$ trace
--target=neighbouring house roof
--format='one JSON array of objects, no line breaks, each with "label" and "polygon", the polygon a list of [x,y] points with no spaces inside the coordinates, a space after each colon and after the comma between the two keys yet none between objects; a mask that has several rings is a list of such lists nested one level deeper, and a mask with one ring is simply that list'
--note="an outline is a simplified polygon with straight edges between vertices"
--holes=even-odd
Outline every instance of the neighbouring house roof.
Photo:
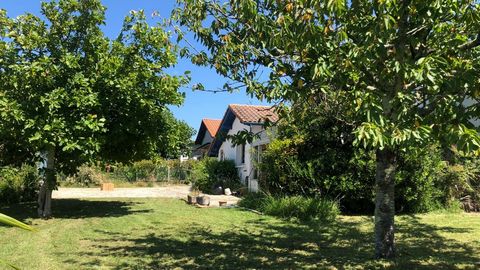
[{"label": "neighbouring house roof", "polygon": [[218,130],[220,126],[222,120],[220,119],[202,119],[201,125],[195,141],[196,146],[197,145],[201,144],[206,133],[208,131],[212,137],[215,137]]},{"label": "neighbouring house roof", "polygon": [[210,146],[208,153],[209,156],[217,156],[219,149],[221,145],[225,140],[225,136],[232,127],[235,118],[238,118],[241,123],[247,125],[263,125],[267,121],[272,122],[276,122],[280,119],[272,106],[250,105],[230,104],[227,109],[224,115],[220,125],[218,129],[217,135],[214,139]]},{"label": "neighbouring house roof", "polygon": [[278,121],[278,114],[274,110],[272,106],[248,105],[230,104],[229,108],[235,115],[241,123],[247,124],[258,123],[264,123],[268,118],[268,121],[273,122]]},{"label": "neighbouring house roof", "polygon": [[221,119],[203,119],[202,122],[204,124],[211,135],[212,137],[216,137],[215,136],[219,128],[221,123]]}]

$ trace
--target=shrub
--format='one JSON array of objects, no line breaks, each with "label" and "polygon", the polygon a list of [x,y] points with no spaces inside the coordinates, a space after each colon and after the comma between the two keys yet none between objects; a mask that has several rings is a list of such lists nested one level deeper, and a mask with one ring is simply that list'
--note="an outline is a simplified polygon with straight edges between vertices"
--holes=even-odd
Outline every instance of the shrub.
[{"label": "shrub", "polygon": [[173,160],[155,159],[157,160],[144,160],[135,162],[132,164],[124,164],[118,163],[113,166],[113,171],[112,173],[116,179],[118,179],[130,182],[145,181],[151,182],[155,181],[159,182],[180,180],[181,181],[186,181],[188,177],[188,173],[182,171],[184,168],[179,161]]},{"label": "shrub", "polygon": [[189,160],[181,162],[179,161],[181,160],[171,160],[169,161],[170,173],[170,177],[174,179],[186,182],[191,182],[192,180],[192,173],[194,168],[198,162],[197,160]]},{"label": "shrub", "polygon": [[[319,146],[300,137],[296,137],[292,139],[274,140],[263,154],[262,161],[260,165],[261,171],[260,185],[262,189],[276,196],[294,196],[299,195],[309,197],[319,196],[335,200],[339,200],[344,211],[357,213],[368,212],[372,210],[374,197],[373,190],[374,182],[375,162],[372,154],[363,150],[355,150],[351,146],[334,144]],[[316,152],[312,149],[322,149]]]},{"label": "shrub", "polygon": [[[373,153],[362,149],[356,149],[350,145],[324,143],[320,146],[313,142],[298,136],[292,139],[274,140],[264,153],[260,167],[262,171],[260,184],[262,189],[276,196],[293,196],[298,195],[310,197],[320,196],[324,198],[339,200],[342,210],[348,213],[372,213],[374,207],[375,157]],[[396,207],[398,212],[411,213],[426,212],[448,207],[452,201],[456,201],[469,195],[466,209],[476,209],[480,201],[479,159],[459,159],[454,166],[443,160],[443,150],[438,146],[433,145],[422,148],[415,148],[409,149],[399,154],[396,179]],[[322,149],[316,152],[311,149]]]},{"label": "shrub", "polygon": [[445,201],[447,205],[460,199],[462,207],[465,211],[480,211],[480,158],[465,158],[458,161],[455,165],[447,167],[444,177],[448,187],[447,191],[449,200]]},{"label": "shrub", "polygon": [[256,210],[261,211],[263,202],[266,200],[267,195],[263,192],[259,192],[253,193],[255,192],[250,192],[246,194],[242,197],[242,198],[238,203],[239,206],[244,208]]},{"label": "shrub", "polygon": [[454,209],[458,207],[460,200],[464,201],[464,209],[468,211],[480,211],[479,207],[480,199],[480,158],[462,158],[456,157],[457,160],[452,160],[452,164],[443,160],[443,156],[442,149],[437,146],[431,146],[422,150],[410,151],[408,155],[404,154],[399,163],[399,172],[397,175],[397,203],[403,207],[405,212],[428,212],[441,209]]},{"label": "shrub", "polygon": [[407,149],[407,153],[400,155],[398,162],[398,167],[396,177],[396,203],[398,212],[419,213],[428,212],[447,207],[446,203],[448,194],[444,191],[448,189],[448,184],[445,180],[444,173],[448,166],[447,162],[442,160],[442,156],[441,149],[436,146],[431,146],[424,149]]},{"label": "shrub", "polygon": [[135,175],[135,180],[133,181],[156,181],[157,179],[158,174],[160,167],[164,167],[164,163],[166,162],[159,162],[155,163],[151,160],[142,160],[140,161],[134,162],[131,168],[134,171]]},{"label": "shrub", "polygon": [[57,173],[57,179],[58,183],[63,186],[79,186],[84,187],[95,186],[99,185],[103,182],[109,182],[108,176],[103,170],[100,166],[84,164],[78,168],[76,173],[72,175],[68,175],[63,173]]},{"label": "shrub", "polygon": [[192,171],[197,161],[191,160],[184,162],[177,160],[168,160],[160,159],[138,161],[131,164],[123,164],[121,163],[109,164],[110,169],[108,174],[106,171],[106,165],[98,163],[97,165],[90,164],[90,165],[85,164],[80,167],[75,175],[69,176],[60,174],[58,178],[64,185],[77,185],[84,186],[97,185],[103,182],[127,182],[131,183],[138,182],[150,182],[145,184],[147,186],[153,186],[152,182],[179,181],[185,183],[190,182],[192,177]]},{"label": "shrub", "polygon": [[201,191],[207,193],[211,193],[212,189],[219,186],[223,187],[227,187],[232,189],[236,189],[241,186],[236,167],[234,161],[229,160],[219,161],[214,158],[205,158],[196,164],[193,170],[192,176],[193,182],[193,186]]},{"label": "shrub", "polygon": [[0,204],[8,204],[20,202],[24,202],[31,201],[35,200],[37,195],[38,189],[38,183],[39,177],[38,170],[34,166],[24,165],[20,168],[6,167],[0,169]]},{"label": "shrub", "polygon": [[290,219],[291,218],[296,218],[302,221],[314,221],[330,222],[334,221],[337,216],[340,212],[337,202],[328,199],[299,196],[288,196],[278,197],[270,195],[261,194],[253,194],[251,193],[245,197],[238,203],[242,207],[257,210],[269,215]]},{"label": "shrub", "polygon": [[78,170],[77,174],[75,176],[75,182],[80,184],[83,186],[97,185],[104,181],[104,177],[102,172],[101,169],[95,166],[82,165]]}]

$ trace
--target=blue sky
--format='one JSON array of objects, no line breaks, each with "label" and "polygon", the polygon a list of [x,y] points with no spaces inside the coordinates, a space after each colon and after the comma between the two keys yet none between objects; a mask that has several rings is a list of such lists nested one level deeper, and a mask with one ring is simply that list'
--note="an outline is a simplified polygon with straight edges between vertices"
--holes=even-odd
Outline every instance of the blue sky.
[{"label": "blue sky", "polygon": [[[198,129],[202,118],[222,118],[224,112],[229,104],[233,103],[240,104],[266,104],[250,97],[243,91],[235,93],[213,93],[196,91],[192,91],[186,87],[180,90],[186,93],[186,98],[184,104],[180,107],[170,107],[176,118],[184,120],[193,128]],[[131,10],[136,10],[143,9],[146,14],[151,14],[155,11],[159,11],[161,19],[169,16],[176,0],[102,0],[103,5],[107,6],[106,17],[106,24],[103,28],[106,35],[113,38],[117,35],[122,25],[123,19]],[[190,86],[196,83],[202,83],[206,89],[220,89],[227,80],[209,68],[195,66],[187,59],[179,59],[179,64],[170,72],[173,74],[182,74],[187,70],[191,71],[192,80]],[[9,17],[14,17],[28,12],[36,15],[40,15],[40,6],[41,0],[0,0],[0,9],[6,9]],[[151,24],[157,23],[152,19]]]}]

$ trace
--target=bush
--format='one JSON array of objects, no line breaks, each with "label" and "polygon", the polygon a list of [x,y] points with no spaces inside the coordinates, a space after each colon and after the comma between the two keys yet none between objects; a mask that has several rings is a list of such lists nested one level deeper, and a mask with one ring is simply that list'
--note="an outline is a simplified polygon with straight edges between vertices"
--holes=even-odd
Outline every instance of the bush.
[{"label": "bush", "polygon": [[162,168],[167,167],[166,162],[160,161],[155,162],[155,163],[151,160],[143,160],[135,162],[134,162],[131,168],[135,175],[135,180],[133,181],[157,181],[158,178],[163,178],[160,172],[163,172]]},{"label": "bush", "polygon": [[[362,149],[356,149],[350,145],[323,143],[322,147],[316,143],[297,136],[292,139],[274,140],[264,153],[260,167],[262,171],[260,185],[262,189],[276,196],[294,196],[299,195],[309,197],[319,196],[335,200],[339,200],[342,211],[349,213],[372,213],[374,208],[375,164],[375,157],[373,153]],[[448,208],[452,202],[468,196],[465,205],[465,209],[477,209],[480,201],[479,159],[463,159],[457,160],[455,165],[451,165],[443,159],[443,153],[441,147],[433,145],[422,149],[416,148],[408,149],[404,152],[399,154],[396,178],[396,211],[406,213],[416,213],[433,211],[442,208]],[[321,151],[312,151],[312,149],[321,149]]]},{"label": "bush", "polygon": [[277,197],[270,195],[266,195],[262,193],[256,194],[250,193],[239,202],[239,206],[260,211],[265,214],[289,219],[296,218],[302,221],[314,221],[330,222],[334,221],[337,216],[340,212],[337,202],[323,198],[317,198],[298,196],[291,196]]},{"label": "bush", "polygon": [[403,207],[405,212],[427,212],[444,209],[457,208],[461,199],[464,203],[464,209],[468,211],[480,211],[479,207],[480,199],[480,163],[479,158],[457,158],[457,160],[452,160],[452,164],[443,160],[443,156],[442,149],[437,146],[431,146],[425,149],[414,151],[409,151],[409,155],[403,155],[399,162],[399,171],[397,175],[397,194],[396,203]]},{"label": "bush", "polygon": [[169,163],[170,170],[170,174],[171,178],[182,181],[187,182],[191,182],[192,180],[192,173],[194,169],[194,168],[198,162],[197,160],[189,160],[181,162],[179,161],[181,160],[170,160]]},{"label": "bush", "polygon": [[93,166],[82,165],[78,170],[78,172],[75,176],[76,182],[81,184],[83,186],[98,185],[104,181],[104,177],[102,171],[99,167]]},{"label": "bush", "polygon": [[99,166],[91,165],[84,164],[79,167],[76,174],[72,175],[68,175],[61,173],[58,174],[57,177],[58,182],[63,186],[81,186],[83,187],[96,186],[106,181],[107,175],[104,174],[102,170]]},{"label": "bush", "polygon": [[108,165],[110,169],[108,174],[106,170],[107,165],[98,163],[97,165],[90,164],[90,165],[85,164],[80,167],[75,175],[69,176],[60,174],[58,178],[64,185],[78,185],[83,186],[98,185],[104,182],[127,182],[131,183],[140,182],[147,182],[145,186],[153,186],[153,182],[164,182],[169,181],[174,182],[179,181],[183,183],[187,183],[191,181],[192,169],[195,165],[197,161],[191,161],[181,162],[177,160],[154,159],[156,160],[144,160],[135,162],[131,164],[127,164],[117,163]]},{"label": "bush", "polygon": [[192,175],[194,189],[195,188],[205,193],[210,193],[216,187],[230,188],[234,190],[242,186],[241,185],[237,170],[234,161],[229,160],[219,161],[215,158],[205,158],[200,161],[194,167]]},{"label": "bush", "polygon": [[446,205],[454,203],[459,199],[464,210],[469,212],[474,211],[480,211],[480,158],[466,158],[459,160],[454,166],[448,166],[445,172],[444,177],[448,187],[447,191],[449,200],[445,201]]},{"label": "bush", "polygon": [[38,171],[34,166],[24,165],[20,168],[6,167],[0,169],[0,204],[8,204],[22,202],[33,201],[37,198],[39,176]]},{"label": "bush", "polygon": [[448,184],[445,180],[444,174],[449,164],[442,160],[442,154],[440,148],[436,146],[431,146],[424,149],[407,149],[408,154],[405,153],[399,156],[396,178],[396,203],[398,212],[417,213],[423,213],[441,209],[447,207],[448,195],[445,191],[448,190]]},{"label": "bush", "polygon": [[168,166],[166,161],[162,160],[141,160],[143,161],[138,161],[131,164],[124,164],[118,163],[113,166],[113,174],[115,178],[123,180],[128,182],[147,181],[164,181],[168,179]]},{"label": "bush", "polygon": [[136,162],[132,164],[121,164],[119,163],[112,166],[115,178],[130,182],[145,181],[150,182],[157,181],[155,182],[178,181],[186,183],[191,181],[191,172],[196,161],[191,161],[181,162],[178,160],[172,160],[157,159],[153,160],[144,160]]},{"label": "bush", "polygon": [[[277,140],[272,141],[267,150],[263,153],[262,162],[260,166],[261,170],[260,185],[263,190],[276,196],[294,196],[299,195],[307,197],[321,197],[340,201],[341,206],[344,211],[354,213],[363,213],[372,211],[374,195],[375,160],[371,153],[361,150],[355,150],[351,146],[334,144],[320,146],[315,142],[309,141],[301,137],[294,137],[293,139]],[[321,149],[321,151],[312,151],[312,149]]]}]

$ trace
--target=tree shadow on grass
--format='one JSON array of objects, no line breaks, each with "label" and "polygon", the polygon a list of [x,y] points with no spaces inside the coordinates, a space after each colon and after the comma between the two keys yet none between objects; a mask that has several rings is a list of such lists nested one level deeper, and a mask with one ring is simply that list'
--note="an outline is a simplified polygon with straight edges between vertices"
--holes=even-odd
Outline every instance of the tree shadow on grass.
[{"label": "tree shadow on grass", "polygon": [[[473,239],[469,243],[461,242],[447,238],[441,235],[445,233],[475,235],[471,228],[458,228],[446,226],[439,226],[423,223],[416,217],[411,215],[409,216],[403,216],[402,222],[397,225],[397,231],[401,233],[397,246],[397,252],[402,264],[403,268],[420,269],[430,269],[434,266],[435,269],[458,269],[457,265],[465,264],[464,269],[480,269],[480,243],[479,239]],[[421,262],[437,262],[432,265],[423,265]]]},{"label": "tree shadow on grass", "polygon": [[[116,217],[134,214],[152,212],[148,209],[136,210],[131,209],[136,205],[143,204],[140,202],[118,201],[98,200],[65,199],[53,199],[52,204],[53,218],[66,219],[78,219],[96,217]],[[31,218],[37,218],[37,203],[23,203],[4,207],[0,207],[0,212],[20,220],[25,220]]]},{"label": "tree shadow on grass", "polygon": [[[313,254],[318,252],[317,242],[306,238],[309,233],[301,232],[296,228],[290,229],[287,235],[277,235],[278,233],[283,234],[283,228],[279,231],[269,226],[260,232],[250,233],[246,230],[215,233],[207,227],[193,227],[188,230],[178,231],[177,236],[166,233],[149,233],[137,238],[133,238],[123,235],[110,233],[108,238],[103,239],[94,244],[95,249],[102,250],[102,254],[117,258],[125,258],[113,269],[171,269],[175,268],[192,269],[297,269],[307,265],[315,265],[320,257]],[[83,264],[88,268],[97,265],[98,259],[94,258],[99,254],[86,252],[79,256],[92,256],[92,261]],[[115,241],[129,244],[119,246],[111,245]],[[183,235],[187,239],[178,239],[178,235]]]},{"label": "tree shadow on grass", "polygon": [[[424,224],[414,218],[398,228],[404,234],[398,239],[399,259],[392,264],[382,261],[373,260],[373,233],[359,229],[364,222],[343,221],[328,225],[303,224],[265,221],[262,217],[237,227],[218,230],[212,221],[212,226],[204,226],[191,222],[184,228],[172,231],[164,230],[159,226],[157,232],[150,231],[140,236],[131,236],[119,233],[96,231],[102,236],[95,239],[86,239],[92,242],[93,250],[101,250],[101,255],[115,258],[118,265],[113,266],[114,269],[170,269],[175,268],[196,269],[296,269],[309,267],[322,269],[334,266],[340,269],[358,268],[363,269],[455,269],[459,263],[470,264],[471,269],[476,269],[474,264],[478,259],[473,247],[441,237],[439,232],[466,232],[460,229],[441,227]],[[99,254],[93,251],[83,251],[79,256],[87,260],[82,262],[85,267],[99,266]],[[68,263],[75,263],[69,259]]]}]

